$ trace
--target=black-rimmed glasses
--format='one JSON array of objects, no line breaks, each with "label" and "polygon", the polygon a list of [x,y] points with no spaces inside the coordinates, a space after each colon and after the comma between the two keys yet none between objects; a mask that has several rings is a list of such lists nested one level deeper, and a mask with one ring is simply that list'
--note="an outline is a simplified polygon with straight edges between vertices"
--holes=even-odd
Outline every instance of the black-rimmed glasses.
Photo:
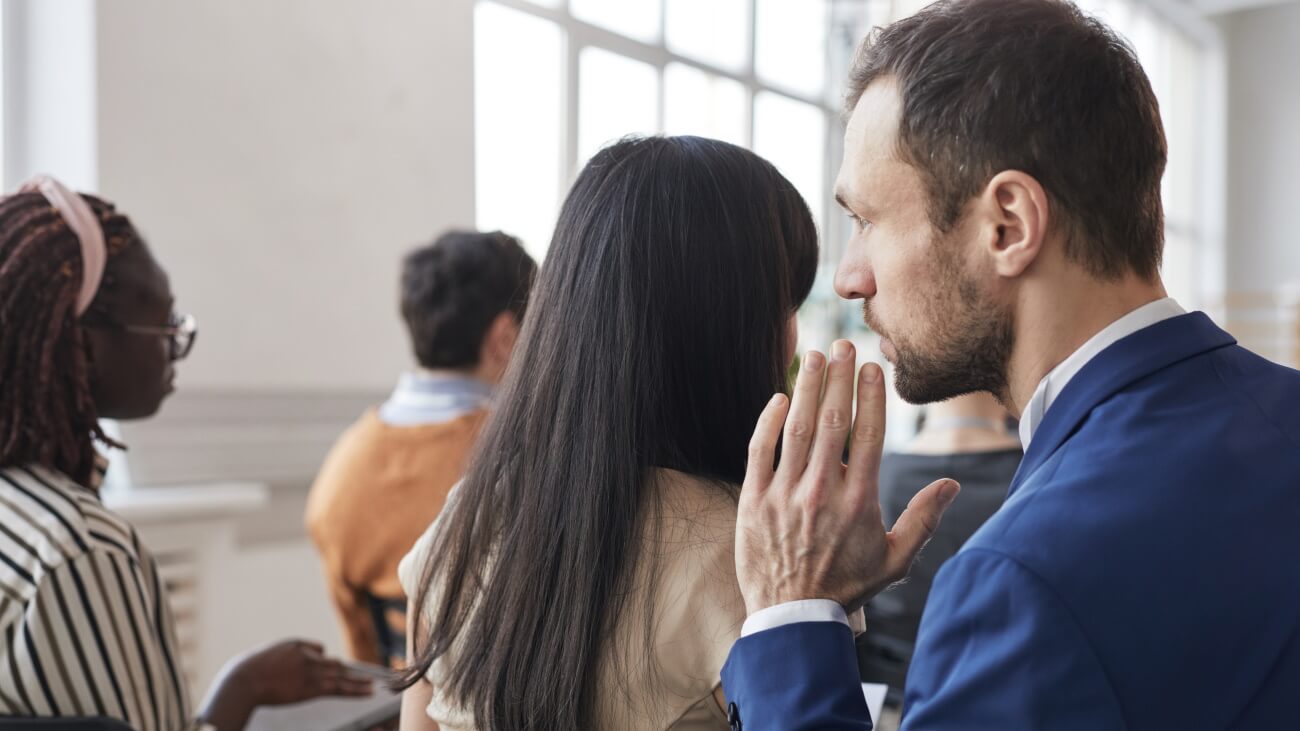
[{"label": "black-rimmed glasses", "polygon": [[169,318],[168,324],[164,326],[149,326],[128,324],[111,321],[103,321],[87,323],[87,327],[92,327],[149,336],[168,338],[170,360],[174,362],[184,359],[191,351],[197,336],[197,321],[192,315],[173,313]]}]

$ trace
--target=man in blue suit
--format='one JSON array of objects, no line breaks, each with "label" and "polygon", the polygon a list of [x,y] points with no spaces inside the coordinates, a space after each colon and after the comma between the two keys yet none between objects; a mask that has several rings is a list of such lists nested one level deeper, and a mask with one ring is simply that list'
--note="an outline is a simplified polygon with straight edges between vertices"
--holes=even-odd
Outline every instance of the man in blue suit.
[{"label": "man in blue suit", "polygon": [[[1163,227],[1160,190],[1167,150],[1154,94],[1132,51],[1106,28],[1058,0],[945,0],[880,32],[862,49],[850,80],[850,115],[836,197],[856,223],[835,278],[840,295],[861,300],[904,399],[926,403],[977,390],[991,391],[1019,417],[1026,456],[1003,507],[941,571],[932,588],[906,687],[903,729],[1300,729],[1300,374],[1249,353],[1201,313],[1187,313],[1167,295],[1159,277]],[[902,575],[959,489],[949,480],[927,486],[888,533],[881,524],[875,484],[884,420],[883,371],[869,363],[857,375],[857,424],[849,424],[855,386],[853,348],[841,340],[827,358],[809,353],[790,400],[776,396],[756,427],[737,526],[737,569],[750,616],[722,674],[734,730],[870,729],[845,613]]]}]

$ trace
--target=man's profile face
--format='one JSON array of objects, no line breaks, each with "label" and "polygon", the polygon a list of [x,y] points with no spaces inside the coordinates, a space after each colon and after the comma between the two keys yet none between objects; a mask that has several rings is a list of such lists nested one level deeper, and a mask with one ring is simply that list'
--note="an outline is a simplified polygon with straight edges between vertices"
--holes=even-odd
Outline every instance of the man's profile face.
[{"label": "man's profile face", "polygon": [[973,391],[1005,392],[1006,368],[1014,340],[1011,308],[998,303],[992,294],[995,273],[968,241],[970,227],[962,219],[946,234],[933,227],[928,214],[928,197],[919,171],[899,158],[896,145],[902,101],[895,81],[887,77],[870,83],[852,112],[845,135],[844,157],[836,184],[836,199],[853,219],[853,233],[835,275],[835,289],[842,298],[863,300],[865,322],[881,337],[882,352],[895,367],[896,390],[911,403],[930,403]]}]

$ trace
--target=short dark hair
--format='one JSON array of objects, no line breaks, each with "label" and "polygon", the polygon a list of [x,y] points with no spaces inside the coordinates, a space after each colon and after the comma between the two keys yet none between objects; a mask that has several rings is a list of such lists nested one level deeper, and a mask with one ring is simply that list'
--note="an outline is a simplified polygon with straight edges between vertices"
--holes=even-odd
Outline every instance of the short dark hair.
[{"label": "short dark hair", "polygon": [[1163,249],[1161,182],[1168,153],[1155,94],[1130,45],[1103,24],[1064,0],[940,0],[912,16],[872,32],[860,47],[849,81],[847,109],[852,111],[867,86],[879,78],[896,78],[903,105],[898,135],[899,158],[919,170],[928,192],[930,221],[942,232],[952,230],[967,203],[999,171],[1013,169],[1032,175],[1043,185],[1058,215],[1053,218],[1066,237],[1066,255],[1099,278],[1115,279],[1130,271],[1148,280],[1157,276]]},{"label": "short dark hair", "polygon": [[455,230],[442,234],[431,244],[411,252],[404,260],[401,277],[401,311],[408,328],[414,352],[420,365],[427,368],[466,368],[478,364],[483,339],[493,321],[503,312],[509,312],[522,322],[537,266],[516,238],[498,231],[488,233]]}]

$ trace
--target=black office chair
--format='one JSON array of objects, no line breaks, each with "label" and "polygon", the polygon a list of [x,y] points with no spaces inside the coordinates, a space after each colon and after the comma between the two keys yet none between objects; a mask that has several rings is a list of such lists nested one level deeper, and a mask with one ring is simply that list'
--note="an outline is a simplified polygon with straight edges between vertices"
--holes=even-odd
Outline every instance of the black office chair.
[{"label": "black office chair", "polygon": [[405,624],[407,603],[404,598],[384,598],[366,594],[366,599],[376,634],[380,664],[390,668],[405,660],[406,650]]},{"label": "black office chair", "polygon": [[135,731],[132,727],[120,720],[100,717],[92,718],[66,718],[0,717],[0,729],[6,731]]}]

